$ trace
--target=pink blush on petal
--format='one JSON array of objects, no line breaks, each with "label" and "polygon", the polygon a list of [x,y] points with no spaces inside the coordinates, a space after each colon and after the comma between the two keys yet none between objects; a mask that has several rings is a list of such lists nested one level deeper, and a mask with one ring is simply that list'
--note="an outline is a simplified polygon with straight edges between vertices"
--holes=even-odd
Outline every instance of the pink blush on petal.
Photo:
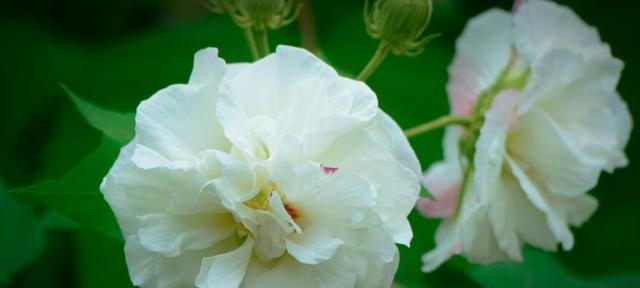
[{"label": "pink blush on petal", "polygon": [[321,165],[322,170],[325,175],[331,175],[335,173],[338,169],[337,167],[332,167],[326,166],[322,164]]},{"label": "pink blush on petal", "polygon": [[457,54],[448,70],[450,79],[446,87],[450,105],[451,113],[455,115],[465,116],[468,115],[471,109],[475,104],[481,92],[476,74],[477,74],[469,60],[463,55]]},{"label": "pink blush on petal", "polygon": [[427,218],[445,218],[451,215],[455,209],[457,204],[458,197],[459,183],[455,183],[457,184],[452,185],[445,190],[438,194],[435,201],[424,197],[420,198],[417,203],[416,207],[423,216]]}]

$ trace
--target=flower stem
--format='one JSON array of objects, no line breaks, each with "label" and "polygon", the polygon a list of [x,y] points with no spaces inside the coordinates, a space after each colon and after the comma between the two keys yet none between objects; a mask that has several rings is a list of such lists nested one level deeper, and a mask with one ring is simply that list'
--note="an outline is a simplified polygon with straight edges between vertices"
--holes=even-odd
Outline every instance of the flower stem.
[{"label": "flower stem", "polygon": [[409,138],[428,132],[432,130],[444,127],[450,125],[468,125],[471,121],[469,118],[446,115],[441,117],[440,117],[431,121],[424,123],[404,131],[405,137]]},{"label": "flower stem", "polygon": [[366,81],[371,75],[378,67],[386,57],[390,49],[390,45],[385,41],[381,41],[375,53],[363,70],[359,74],[356,79],[362,81]]},{"label": "flower stem", "polygon": [[298,23],[300,36],[302,47],[315,54],[317,54],[320,50],[317,39],[316,32],[316,27],[314,21],[313,12],[310,5],[309,0],[299,0],[298,3],[301,3],[301,11],[298,17]]},{"label": "flower stem", "polygon": [[251,28],[244,28],[244,34],[253,60],[257,60],[261,57],[260,56],[253,32]]},{"label": "flower stem", "polygon": [[259,44],[262,51],[262,57],[267,56],[270,52],[267,29],[257,29],[256,31],[258,38]]}]

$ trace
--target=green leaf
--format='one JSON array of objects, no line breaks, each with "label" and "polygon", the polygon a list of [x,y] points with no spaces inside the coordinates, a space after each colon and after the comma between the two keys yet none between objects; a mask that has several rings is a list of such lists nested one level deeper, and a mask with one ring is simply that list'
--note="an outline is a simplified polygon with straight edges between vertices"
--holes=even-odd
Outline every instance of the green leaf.
[{"label": "green leaf", "polygon": [[11,275],[19,271],[33,260],[36,256],[40,254],[44,247],[45,239],[44,231],[40,224],[29,209],[24,205],[14,200],[7,192],[3,184],[0,181],[0,232],[0,256],[0,284],[9,282]]},{"label": "green leaf", "polygon": [[589,279],[584,279],[577,276],[566,269],[550,254],[527,246],[524,250],[524,263],[501,263],[485,266],[474,266],[469,269],[470,276],[484,287],[561,287],[565,288],[578,287],[638,287],[640,284],[640,275],[619,275]]},{"label": "green leaf", "polygon": [[135,122],[133,113],[123,113],[111,111],[104,109],[86,101],[77,96],[76,94],[63,84],[60,85],[70,98],[82,115],[88,122],[92,126],[96,129],[102,132],[107,136],[122,144],[129,142],[134,137],[134,128]]},{"label": "green leaf", "polygon": [[107,137],[103,137],[101,145],[75,168],[68,173],[60,181],[50,181],[11,190],[12,194],[19,198],[41,204],[56,209],[66,216],[76,221],[84,227],[91,229],[117,240],[123,240],[114,216],[99,190],[99,186],[118,153],[120,145]]}]

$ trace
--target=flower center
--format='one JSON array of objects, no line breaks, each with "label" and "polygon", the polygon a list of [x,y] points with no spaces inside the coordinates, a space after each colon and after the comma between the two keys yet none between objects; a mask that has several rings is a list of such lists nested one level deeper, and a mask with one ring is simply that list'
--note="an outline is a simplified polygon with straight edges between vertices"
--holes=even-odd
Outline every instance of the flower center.
[{"label": "flower center", "polygon": [[259,193],[253,198],[244,202],[244,204],[254,209],[259,210],[269,210],[269,202],[270,194],[277,189],[277,184],[270,182],[263,186]]},{"label": "flower center", "polygon": [[270,199],[272,193],[278,193],[278,195],[282,200],[284,208],[288,215],[294,220],[300,216],[299,211],[294,208],[294,206],[286,201],[286,197],[280,193],[277,192],[277,184],[270,181],[265,185],[264,185],[258,194],[253,198],[244,202],[244,204],[251,208],[258,210],[262,210],[266,211],[270,210]]},{"label": "flower center", "polygon": [[284,206],[286,211],[292,219],[297,220],[295,219],[299,217],[299,214],[297,210],[290,204],[288,203],[284,203]]}]

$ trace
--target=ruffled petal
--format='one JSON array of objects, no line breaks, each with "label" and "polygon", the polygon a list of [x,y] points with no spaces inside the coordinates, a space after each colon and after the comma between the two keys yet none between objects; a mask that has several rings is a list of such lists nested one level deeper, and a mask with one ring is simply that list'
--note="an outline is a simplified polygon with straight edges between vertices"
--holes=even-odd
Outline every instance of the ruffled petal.
[{"label": "ruffled petal", "polygon": [[158,214],[148,214],[140,217],[141,221],[141,226],[138,232],[140,244],[145,248],[150,251],[156,252],[168,257],[174,257],[179,255],[186,250],[199,250],[211,247],[217,242],[230,236],[236,232],[237,228],[231,215],[227,213],[221,214],[208,214],[174,215],[156,213]]},{"label": "ruffled petal", "polygon": [[194,57],[194,66],[188,83],[196,85],[204,85],[210,82],[215,82],[219,83],[222,79],[221,75],[225,74],[225,61],[218,57],[218,48],[206,48],[197,52]]},{"label": "ruffled petal", "polygon": [[315,265],[304,264],[299,262],[293,257],[286,255],[275,262],[267,263],[256,261],[250,263],[249,270],[243,284],[244,287],[297,287],[320,288],[349,287],[354,287],[356,275],[352,272],[355,268],[351,265],[351,261],[342,253],[338,251],[335,256],[328,260]]},{"label": "ruffled petal", "polygon": [[580,224],[589,217],[595,211],[597,204],[594,199],[586,195],[580,195],[571,197],[550,195],[549,193],[539,187],[514,161],[507,158],[510,167],[526,194],[528,199],[534,206],[545,214],[547,225],[557,241],[561,242],[564,250],[569,250],[573,247],[574,239],[568,227],[569,223],[576,225]]},{"label": "ruffled petal", "polygon": [[134,141],[147,147],[171,161],[188,160],[194,159],[200,151],[210,149],[227,150],[229,145],[215,116],[219,82],[224,78],[224,61],[217,57],[217,51],[210,49],[198,52],[195,57],[194,71],[190,81],[195,84],[181,85],[183,84],[173,85],[159,91],[151,97],[140,104],[136,114],[136,137]]},{"label": "ruffled petal", "polygon": [[566,133],[573,146],[579,149],[585,159],[608,171],[626,165],[626,158],[624,154],[624,148],[630,135],[631,123],[631,118],[626,106],[615,90],[623,65],[619,60],[611,57],[601,57],[590,59],[586,59],[582,56],[563,50],[554,50],[540,60],[538,64],[534,66],[532,82],[525,93],[526,105],[522,109],[529,109],[534,105],[545,110]]},{"label": "ruffled petal", "polygon": [[[338,168],[338,172],[343,171],[351,173],[356,173],[366,178],[376,189],[375,193],[376,211],[399,244],[408,245],[412,237],[412,232],[407,221],[407,216],[414,207],[419,195],[419,175],[414,172],[415,166],[399,160],[403,156],[394,157],[394,153],[389,153],[389,148],[394,145],[377,139],[378,132],[363,129],[350,132],[339,138],[318,158],[323,164]],[[397,154],[409,155],[403,153]]]},{"label": "ruffled petal", "polygon": [[286,244],[287,252],[298,261],[305,264],[318,264],[331,258],[343,243],[340,239],[332,238],[328,230],[315,225],[312,225],[305,229],[299,234],[292,234],[287,237]]},{"label": "ruffled petal", "polygon": [[173,172],[162,168],[146,170],[138,168],[131,160],[135,144],[131,143],[122,149],[115,163],[103,181],[100,187],[105,199],[109,204],[116,217],[125,237],[134,234],[140,224],[138,216],[165,211],[170,205],[172,194],[176,191],[182,191],[189,190],[190,185],[183,185],[188,177],[187,173],[177,171]]},{"label": "ruffled petal", "polygon": [[508,147],[509,155],[530,178],[535,180],[540,188],[554,195],[576,196],[585,193],[596,185],[601,168],[589,162],[570,139],[565,131],[556,124],[545,112],[534,109],[518,120],[509,137]]},{"label": "ruffled petal", "polygon": [[372,187],[368,181],[359,175],[339,170],[332,174],[324,174],[320,165],[310,164],[304,164],[294,165],[283,160],[273,170],[271,177],[279,188],[278,192],[282,194],[293,208],[300,212],[303,217],[311,221],[310,225],[326,225],[337,229],[358,227],[364,223],[365,218],[372,210],[374,204]]},{"label": "ruffled petal", "polygon": [[286,251],[285,240],[286,235],[289,234],[292,228],[286,226],[286,224],[278,221],[272,213],[264,211],[257,211],[256,215],[257,229],[255,243],[255,252],[260,261],[269,261],[282,255]]},{"label": "ruffled petal", "polygon": [[577,52],[589,57],[600,54],[610,54],[609,47],[601,41],[596,29],[588,25],[583,21],[570,9],[550,1],[525,1],[520,7],[513,20],[514,34],[516,48],[519,54],[532,64],[536,62],[550,51],[554,49],[564,49]]},{"label": "ruffled petal", "polygon": [[502,92],[496,96],[491,107],[484,115],[485,121],[481,129],[476,145],[476,152],[474,156],[474,193],[476,197],[482,201],[491,201],[493,196],[492,192],[499,183],[501,176],[505,154],[508,149],[512,149],[510,143],[507,143],[507,137],[510,129],[516,120],[516,105],[518,104],[520,96],[519,92],[511,90],[507,90]]},{"label": "ruffled petal", "polygon": [[262,184],[260,181],[261,169],[255,169],[249,165],[230,155],[223,153],[214,152],[209,155],[217,160],[221,165],[219,177],[212,180],[210,182],[221,196],[228,201],[239,202],[244,202],[256,196]]},{"label": "ruffled petal", "polygon": [[202,259],[206,254],[212,252],[207,250],[197,251],[190,251],[175,257],[165,257],[161,255],[147,250],[142,247],[139,242],[137,236],[127,238],[125,245],[125,253],[127,265],[132,282],[134,285],[142,287],[170,288],[175,287],[192,287]]},{"label": "ruffled petal", "polygon": [[456,55],[449,69],[449,81],[446,86],[452,114],[467,115],[481,93],[493,84],[508,63],[512,56],[511,14],[503,10],[491,9],[469,21],[462,34],[456,43]]},{"label": "ruffled petal", "polygon": [[423,186],[435,197],[435,201],[424,197],[419,200],[416,206],[417,210],[425,217],[430,218],[445,218],[451,215],[454,211],[458,202],[458,196],[462,179],[461,174],[461,167],[457,161],[441,161],[431,165],[425,173],[423,180]]},{"label": "ruffled petal", "polygon": [[462,252],[462,239],[461,241],[457,225],[459,225],[456,219],[447,219],[440,224],[436,232],[436,247],[432,250],[423,255],[421,259],[423,264],[421,270],[426,273],[432,272],[454,255],[458,254]]},{"label": "ruffled petal", "polygon": [[227,287],[231,288],[240,286],[246,273],[252,254],[254,241],[249,236],[242,245],[236,249],[227,253],[222,254],[211,257],[204,258],[198,274],[195,281],[195,286],[200,288],[205,287]]},{"label": "ruffled petal", "polygon": [[[302,49],[284,46],[279,46],[275,53],[264,58],[238,73],[233,77],[226,78],[221,87],[221,97],[217,114],[227,136],[233,144],[246,154],[258,158],[266,158],[276,147],[281,136],[291,134],[306,140],[305,149],[307,154],[317,154],[336,137],[354,127],[363,125],[372,119],[377,111],[377,101],[374,93],[363,83],[338,76],[334,70],[310,53]],[[268,129],[272,133],[263,133]]]}]

